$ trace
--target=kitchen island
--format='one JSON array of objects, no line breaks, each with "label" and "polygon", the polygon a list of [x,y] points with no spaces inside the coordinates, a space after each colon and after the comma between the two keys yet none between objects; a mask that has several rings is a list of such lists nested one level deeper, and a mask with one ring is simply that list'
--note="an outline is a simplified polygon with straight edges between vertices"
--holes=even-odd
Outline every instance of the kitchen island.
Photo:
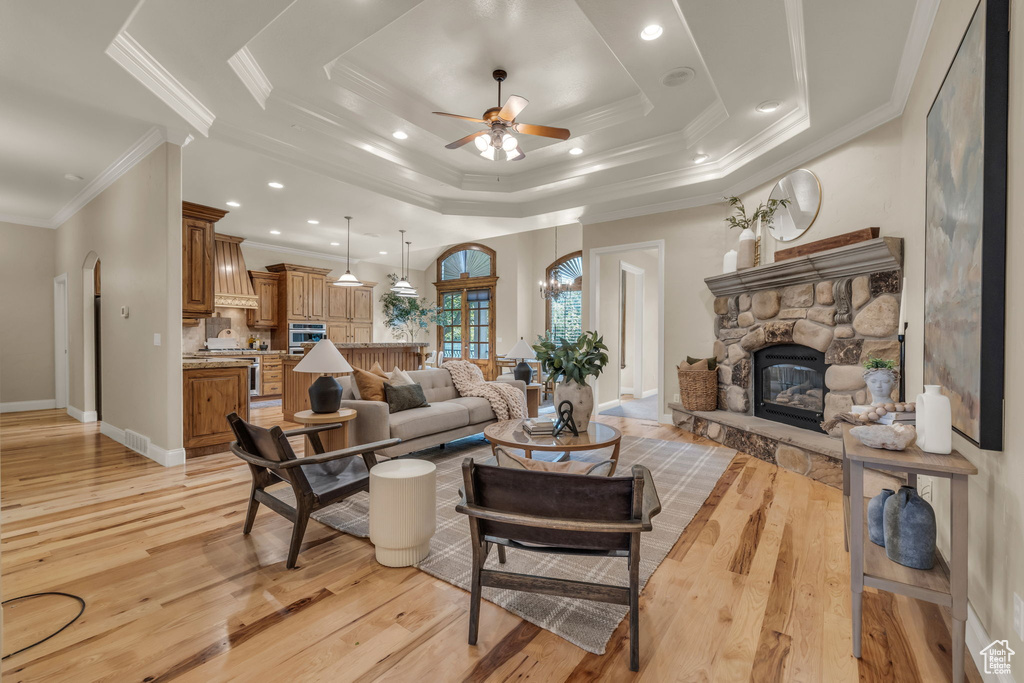
[{"label": "kitchen island", "polygon": [[249,361],[241,359],[212,357],[208,358],[183,358],[183,440],[187,458],[225,451],[234,438],[226,416],[234,412],[245,420],[249,420]]},{"label": "kitchen island", "polygon": [[[396,366],[403,370],[419,370],[428,344],[423,342],[339,343],[334,344],[353,368],[368,370],[376,363],[389,372]],[[297,373],[293,370],[304,355],[294,354],[284,357],[284,376],[283,411],[285,420],[292,421],[296,412],[310,409],[308,388],[319,375],[307,373]],[[305,354],[314,344],[303,344]],[[337,373],[336,378],[344,375]]]}]

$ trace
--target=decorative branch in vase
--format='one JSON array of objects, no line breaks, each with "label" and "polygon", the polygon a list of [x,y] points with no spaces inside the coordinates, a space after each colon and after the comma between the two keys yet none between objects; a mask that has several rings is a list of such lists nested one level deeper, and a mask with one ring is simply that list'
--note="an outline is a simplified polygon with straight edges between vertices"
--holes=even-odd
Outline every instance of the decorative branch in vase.
[{"label": "decorative branch in vase", "polygon": [[[425,298],[402,297],[389,289],[382,294],[379,300],[382,305],[384,324],[390,330],[393,337],[397,339],[405,338],[410,342],[415,342],[420,334],[438,321],[439,310],[435,303]],[[393,286],[398,282],[399,276],[393,273],[387,276]]]},{"label": "decorative branch in vase", "polygon": [[[788,198],[780,199],[769,199],[765,202],[760,203],[748,218],[745,207],[741,199],[736,196],[724,198],[733,209],[733,214],[726,218],[726,222],[729,228],[739,227],[741,231],[736,268],[740,270],[758,265],[760,261],[760,228],[770,229],[776,211],[789,205],[792,201]],[[753,225],[758,225],[758,235],[754,234]]]}]

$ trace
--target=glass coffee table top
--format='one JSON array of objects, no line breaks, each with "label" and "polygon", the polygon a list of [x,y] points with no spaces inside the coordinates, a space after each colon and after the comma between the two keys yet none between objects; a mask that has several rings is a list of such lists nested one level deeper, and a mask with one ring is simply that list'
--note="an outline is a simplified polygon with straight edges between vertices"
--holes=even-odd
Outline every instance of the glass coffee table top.
[{"label": "glass coffee table top", "polygon": [[602,423],[591,421],[586,431],[582,431],[575,437],[569,429],[565,429],[557,436],[528,434],[523,428],[523,420],[508,420],[488,425],[484,431],[485,437],[494,444],[537,450],[558,450],[565,451],[597,449],[613,445],[621,439],[621,433],[618,429]]}]

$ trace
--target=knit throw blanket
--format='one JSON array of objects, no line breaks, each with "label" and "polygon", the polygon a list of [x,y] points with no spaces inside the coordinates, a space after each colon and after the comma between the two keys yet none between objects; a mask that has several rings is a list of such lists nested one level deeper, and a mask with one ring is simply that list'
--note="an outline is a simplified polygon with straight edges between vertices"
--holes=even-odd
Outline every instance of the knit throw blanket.
[{"label": "knit throw blanket", "polygon": [[524,393],[515,385],[499,382],[485,382],[480,367],[467,361],[457,360],[446,360],[441,367],[450,373],[456,389],[461,397],[482,397],[488,401],[498,420],[520,419],[526,417],[526,401]]}]

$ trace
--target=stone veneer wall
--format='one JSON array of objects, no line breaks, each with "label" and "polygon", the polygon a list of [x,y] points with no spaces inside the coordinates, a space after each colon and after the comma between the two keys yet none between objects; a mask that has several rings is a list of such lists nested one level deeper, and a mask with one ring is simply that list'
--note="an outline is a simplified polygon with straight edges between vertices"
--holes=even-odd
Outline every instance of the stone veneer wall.
[{"label": "stone veneer wall", "polygon": [[770,345],[792,343],[808,346],[825,353],[827,393],[824,412],[826,420],[870,399],[863,377],[862,363],[872,357],[899,360],[899,344],[896,337],[899,317],[899,298],[902,279],[899,269],[865,275],[769,289],[718,298],[714,302],[716,339],[714,353],[719,362],[719,408],[750,415],[753,386],[753,352]]}]

